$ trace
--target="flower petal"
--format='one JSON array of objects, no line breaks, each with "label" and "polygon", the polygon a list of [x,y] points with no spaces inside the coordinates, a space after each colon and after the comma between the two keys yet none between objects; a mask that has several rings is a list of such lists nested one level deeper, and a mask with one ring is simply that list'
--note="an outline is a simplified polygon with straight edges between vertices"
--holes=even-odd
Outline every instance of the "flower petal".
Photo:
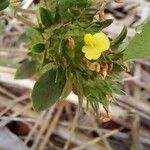
[{"label": "flower petal", "polygon": [[92,34],[86,34],[84,37],[84,41],[86,45],[89,45],[94,46],[96,44],[96,40]]},{"label": "flower petal", "polygon": [[110,42],[107,36],[105,35],[107,34],[105,34],[101,32],[102,33],[97,33],[93,35],[95,38],[97,43],[96,46],[99,51],[102,52],[109,49],[110,45]]},{"label": "flower petal", "polygon": [[90,60],[96,60],[100,57],[101,53],[102,52],[96,51],[89,51],[85,53],[85,57]]},{"label": "flower petal", "polygon": [[91,46],[89,46],[85,45],[84,47],[83,45],[82,52],[84,53],[88,52],[91,48]]}]

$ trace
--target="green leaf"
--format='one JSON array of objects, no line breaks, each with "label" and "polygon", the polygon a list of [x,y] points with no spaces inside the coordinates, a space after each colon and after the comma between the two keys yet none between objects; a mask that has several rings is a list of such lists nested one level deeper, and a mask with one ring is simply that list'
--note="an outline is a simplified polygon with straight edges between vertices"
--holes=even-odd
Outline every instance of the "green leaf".
[{"label": "green leaf", "polygon": [[39,43],[34,45],[33,44],[32,51],[32,52],[37,53],[42,53],[45,49],[45,44],[41,43]]},{"label": "green leaf", "polygon": [[45,65],[42,67],[41,73],[43,74],[49,70],[50,70],[55,67],[53,63],[49,63]]},{"label": "green leaf", "polygon": [[1,0],[0,3],[0,11],[1,11],[8,7],[9,5],[9,0]]},{"label": "green leaf", "polygon": [[47,51],[45,51],[43,55],[41,66],[42,67],[43,67],[49,63],[50,62],[48,58],[47,57]]},{"label": "green leaf", "polygon": [[99,22],[101,21],[92,22],[89,26],[88,24],[87,28],[85,24],[85,27],[87,31],[92,33],[99,32],[105,28],[112,24],[113,20],[112,19],[108,19],[104,21]]},{"label": "green leaf", "polygon": [[79,0],[81,1],[77,0],[64,0],[60,1],[61,6],[65,9],[73,7],[73,6],[76,7],[80,8],[81,6],[81,8],[86,6],[87,2],[87,0]]},{"label": "green leaf", "polygon": [[121,44],[124,39],[126,38],[127,34],[127,27],[125,25],[118,37],[111,42],[111,46],[115,46]]},{"label": "green leaf", "polygon": [[32,44],[43,43],[43,39],[41,35],[36,29],[32,28],[27,28],[27,29],[23,35],[22,34],[23,38],[24,39],[28,41],[32,42]]},{"label": "green leaf", "polygon": [[52,15],[50,11],[49,10],[42,7],[39,8],[40,16],[41,20],[44,26],[47,28],[51,26],[53,22]]},{"label": "green leaf", "polygon": [[60,23],[61,21],[60,9],[58,5],[56,8],[55,17],[55,19],[56,23]]},{"label": "green leaf", "polygon": [[124,70],[123,66],[119,63],[118,62],[114,62],[113,65],[113,73],[116,73],[124,71]]},{"label": "green leaf", "polygon": [[65,85],[61,95],[61,99],[63,99],[67,97],[68,97],[69,93],[70,94],[72,90],[72,82],[69,80],[68,80]]},{"label": "green leaf", "polygon": [[34,74],[36,70],[36,62],[32,60],[30,61],[31,60],[26,60],[26,61],[21,64],[21,65],[17,70],[17,71],[15,75],[15,79],[23,79],[31,77],[33,74],[34,76]]},{"label": "green leaf", "polygon": [[66,40],[65,39],[62,43],[63,50],[65,55],[66,55],[71,58],[74,58],[75,54],[75,50],[71,48],[68,47],[68,41]]},{"label": "green leaf", "polygon": [[49,10],[53,11],[51,12],[55,11],[56,6],[57,8],[58,2],[57,0],[47,0],[45,1],[47,6],[48,6]]},{"label": "green leaf", "polygon": [[146,58],[150,58],[150,21],[148,21],[143,27],[143,29],[141,33],[137,33],[134,38],[130,41],[128,46],[127,46],[125,51],[124,54],[124,60],[137,59]]},{"label": "green leaf", "polygon": [[43,74],[35,84],[32,92],[32,96],[33,108],[37,111],[41,111],[46,109],[50,107],[59,100],[60,97],[66,82],[66,80],[64,70],[61,69],[63,68],[59,68],[59,71],[60,69],[62,73],[61,75],[61,79],[57,80],[57,82],[55,81],[56,77],[56,73],[58,69],[52,69]]},{"label": "green leaf", "polygon": [[99,30],[101,30],[109,26],[113,23],[113,19],[107,19],[107,20],[99,22],[96,22],[96,24],[99,28]]},{"label": "green leaf", "polygon": [[123,52],[125,51],[120,51],[122,52],[116,53],[114,56],[114,54],[109,56],[109,57],[112,61],[116,61],[123,58]]}]

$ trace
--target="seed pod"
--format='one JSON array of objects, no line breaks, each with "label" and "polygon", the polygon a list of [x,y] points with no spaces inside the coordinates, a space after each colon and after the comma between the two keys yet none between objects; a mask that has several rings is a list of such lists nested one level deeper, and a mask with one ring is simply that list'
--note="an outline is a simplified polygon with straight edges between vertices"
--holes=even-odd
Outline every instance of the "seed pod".
[{"label": "seed pod", "polygon": [[113,66],[113,64],[109,64],[108,67],[108,72],[107,72],[109,75],[112,74]]},{"label": "seed pod", "polygon": [[109,112],[108,111],[107,116],[101,116],[100,119],[102,122],[107,122],[111,120],[112,116],[113,115]]},{"label": "seed pod", "polygon": [[86,60],[85,59],[86,65],[87,66],[89,70],[94,71],[96,71],[98,74],[100,71],[100,64],[95,62],[91,63],[90,61]]},{"label": "seed pod", "polygon": [[126,72],[130,72],[130,70],[128,64],[124,62],[123,66],[124,64],[124,69]]},{"label": "seed pod", "polygon": [[103,108],[105,113],[103,113],[101,114],[99,119],[103,122],[107,122],[111,120],[112,116],[111,112],[107,109],[104,107]]},{"label": "seed pod", "polygon": [[108,73],[108,64],[107,64],[103,67],[102,71],[101,76],[104,81]]},{"label": "seed pod", "polygon": [[68,38],[68,47],[72,49],[74,49],[75,45],[75,43],[74,39],[70,36]]},{"label": "seed pod", "polygon": [[113,100],[113,98],[111,96],[107,95],[106,96],[107,100],[111,103]]}]

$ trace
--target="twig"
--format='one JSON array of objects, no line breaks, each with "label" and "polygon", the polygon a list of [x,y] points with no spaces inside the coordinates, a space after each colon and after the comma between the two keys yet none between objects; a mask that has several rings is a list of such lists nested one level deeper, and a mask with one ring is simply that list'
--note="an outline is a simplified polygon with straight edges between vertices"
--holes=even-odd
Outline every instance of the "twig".
[{"label": "twig", "polygon": [[[104,136],[103,135],[101,131],[98,127],[97,122],[96,124],[95,118],[94,120],[88,112],[86,113],[88,114],[90,121],[91,119],[91,123],[92,123],[94,128],[98,134],[100,138]],[[101,140],[104,142],[104,143],[107,149],[108,150],[112,150],[112,149],[107,139],[108,138],[105,138]]]},{"label": "twig", "polygon": [[78,147],[71,149],[74,150],[82,150],[86,148],[87,146],[92,145],[96,143],[105,138],[107,138],[119,132],[119,131],[120,130],[117,129],[113,130],[110,132],[104,135],[102,136],[104,137],[98,137],[86,143],[85,143]]},{"label": "twig", "polygon": [[26,118],[16,117],[10,118],[9,116],[7,117],[1,117],[0,119],[2,120],[11,121],[15,121],[24,122],[28,122],[35,123],[37,121],[35,119],[31,118]]},{"label": "twig", "polygon": [[61,102],[59,106],[58,104],[59,108],[58,106],[59,110],[58,108],[57,112],[54,117],[51,123],[48,127],[48,129],[40,145],[39,146],[39,150],[43,150],[45,147],[52,133],[56,126],[61,114],[62,114],[63,108],[64,108],[64,104],[62,103]]},{"label": "twig", "polygon": [[77,124],[77,120],[79,115],[77,111],[76,113],[72,123],[71,130],[70,138],[68,139],[64,147],[64,150],[67,150],[70,144],[72,137],[73,134],[75,130]]},{"label": "twig", "polygon": [[[78,131],[74,132],[73,136],[72,134],[71,142],[79,146],[80,145],[87,142],[88,141],[92,140],[93,139],[85,135],[81,132],[77,130]],[[64,139],[68,140],[70,138],[70,134],[71,134],[69,129],[64,127],[65,126],[62,126],[58,125],[54,131],[55,134],[58,135]],[[90,145],[85,149],[88,150],[106,150],[104,146],[97,143],[93,144],[95,145]]]},{"label": "twig", "polygon": [[146,113],[140,111],[135,108],[132,107],[134,106],[130,106],[127,104],[118,100],[117,103],[120,107],[125,108],[125,109],[130,111],[131,109],[133,111],[140,116],[150,120],[150,116],[148,114],[144,114]]},{"label": "twig", "polygon": [[138,115],[133,115],[131,116],[132,120],[131,118],[132,125],[131,130],[131,140],[132,138],[131,142],[132,140],[131,145],[131,150],[140,150],[140,137],[139,139],[140,135],[140,132],[139,134],[140,128],[140,119]]},{"label": "twig", "polygon": [[17,105],[15,104],[21,101],[25,100],[30,97],[29,93],[27,94],[26,94],[13,100],[14,101],[9,101],[6,108],[1,112],[0,111],[0,116],[2,116],[3,115],[13,107],[15,106],[13,105]]},{"label": "twig", "polygon": [[7,90],[1,86],[0,87],[0,92],[6,95],[11,98],[13,98],[13,99],[17,97],[16,95],[15,95],[11,92]]},{"label": "twig", "polygon": [[[135,77],[132,81],[131,79],[132,82],[141,87],[145,89],[150,92],[150,85],[141,81],[136,78]],[[125,74],[129,77],[133,77],[131,75],[127,74]]]},{"label": "twig", "polygon": [[71,103],[70,103],[66,101],[65,110],[69,121],[71,121],[73,117],[71,107]]},{"label": "twig", "polygon": [[34,125],[26,138],[24,143],[27,144],[28,142],[31,138],[36,129],[40,124],[42,122],[43,118],[46,113],[46,111],[43,112],[43,114],[42,112]]},{"label": "twig", "polygon": [[[9,116],[13,118],[14,118],[21,114],[25,111],[31,108],[32,104],[30,102],[29,104],[24,107],[24,108],[19,111],[14,113],[11,115]],[[0,127],[2,127],[9,123],[11,121],[9,120],[5,121],[1,121],[0,123]]]},{"label": "twig", "polygon": [[129,96],[122,96],[116,95],[116,97],[118,100],[119,101],[127,104],[139,110],[140,111],[141,111],[149,115],[150,115],[150,112],[149,105],[145,103],[140,101],[136,102],[134,99],[133,97],[132,99],[132,97],[128,95]]},{"label": "twig", "polygon": [[[83,130],[94,131],[93,127],[87,126],[76,124],[76,128]],[[70,125],[71,124],[66,121],[61,121],[60,120],[59,125],[61,125],[65,127],[69,127]]]},{"label": "twig", "polygon": [[37,135],[36,134],[36,139],[35,139],[33,144],[31,148],[33,150],[37,149],[38,144],[40,139],[41,139],[42,135],[47,128],[48,126],[48,124],[52,116],[52,114],[54,110],[55,106],[51,107],[51,108],[46,115],[43,121],[42,122],[41,128],[40,129]]},{"label": "twig", "polygon": [[[28,109],[30,110],[25,111],[24,114],[24,115],[28,116],[32,118],[37,118],[39,116],[37,112],[33,112],[35,111]],[[18,103],[13,107],[12,106],[11,111],[16,112],[21,112],[19,111],[24,109],[24,105]],[[0,100],[0,104],[2,105],[5,101],[7,104],[11,102],[11,101],[7,99],[6,101],[6,98],[4,102],[1,98]]]}]

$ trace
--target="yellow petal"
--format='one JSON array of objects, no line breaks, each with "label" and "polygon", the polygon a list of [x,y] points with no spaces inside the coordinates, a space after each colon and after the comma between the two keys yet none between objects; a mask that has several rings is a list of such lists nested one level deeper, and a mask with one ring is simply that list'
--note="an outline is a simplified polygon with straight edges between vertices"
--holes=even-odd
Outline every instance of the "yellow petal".
[{"label": "yellow petal", "polygon": [[90,60],[95,60],[99,58],[101,54],[101,52],[94,47],[93,46],[89,46],[85,45],[84,47],[83,45],[82,52],[85,53],[85,57]]},{"label": "yellow petal", "polygon": [[99,51],[94,47],[89,45],[85,45],[84,47],[83,45],[82,52],[85,53],[91,52],[94,53],[99,53]]},{"label": "yellow petal", "polygon": [[83,45],[82,52],[85,53],[88,51],[90,51],[88,50],[92,47],[90,46],[85,45],[84,47]]},{"label": "yellow petal", "polygon": [[102,52],[96,51],[88,51],[85,53],[85,57],[89,60],[96,60],[100,57],[101,53]]},{"label": "yellow petal", "polygon": [[96,44],[96,40],[93,35],[89,34],[87,34],[84,36],[84,40],[85,44],[93,46]]},{"label": "yellow petal", "polygon": [[105,35],[107,34],[105,34],[101,32],[102,33],[97,33],[92,36],[96,39],[96,46],[99,51],[102,52],[109,49],[110,45],[110,42],[107,36]]}]

